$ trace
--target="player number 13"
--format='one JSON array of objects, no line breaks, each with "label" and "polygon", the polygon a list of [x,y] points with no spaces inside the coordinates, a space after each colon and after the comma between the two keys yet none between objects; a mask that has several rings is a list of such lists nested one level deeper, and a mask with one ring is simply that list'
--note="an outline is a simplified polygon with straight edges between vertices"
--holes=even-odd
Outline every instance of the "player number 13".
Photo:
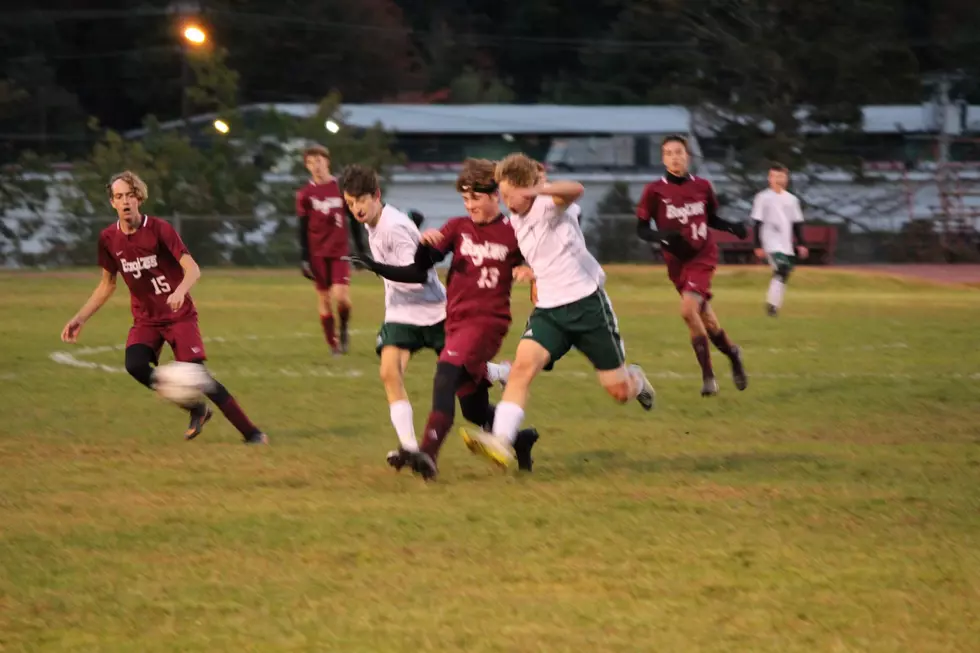
[{"label": "player number 13", "polygon": [[497,287],[500,273],[499,269],[494,267],[482,267],[477,284],[479,288],[488,289]]},{"label": "player number 13", "polygon": [[171,287],[165,276],[161,275],[150,279],[156,295],[171,293]]}]

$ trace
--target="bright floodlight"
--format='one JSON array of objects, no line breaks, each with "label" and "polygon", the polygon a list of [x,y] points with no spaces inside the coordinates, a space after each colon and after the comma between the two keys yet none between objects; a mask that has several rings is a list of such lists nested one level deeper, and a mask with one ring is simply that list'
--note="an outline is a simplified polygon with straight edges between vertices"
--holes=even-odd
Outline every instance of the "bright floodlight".
[{"label": "bright floodlight", "polygon": [[227,134],[229,131],[229,125],[224,121],[220,119],[216,119],[213,123],[214,128],[221,134]]},{"label": "bright floodlight", "polygon": [[331,120],[327,120],[325,124],[326,129],[330,132],[335,134],[340,130],[340,126],[335,121]]},{"label": "bright floodlight", "polygon": [[206,42],[207,36],[203,29],[195,25],[190,25],[185,28],[183,32],[184,38],[189,42],[196,45],[200,45]]}]

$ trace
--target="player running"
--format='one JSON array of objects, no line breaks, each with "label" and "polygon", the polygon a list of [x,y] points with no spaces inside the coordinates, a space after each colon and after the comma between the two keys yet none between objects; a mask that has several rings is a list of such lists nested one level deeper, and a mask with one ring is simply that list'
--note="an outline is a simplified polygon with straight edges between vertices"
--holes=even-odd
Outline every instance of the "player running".
[{"label": "player running", "polygon": [[585,190],[580,183],[568,181],[541,183],[541,173],[535,161],[523,154],[512,154],[497,164],[494,175],[503,200],[510,211],[510,220],[522,253],[536,280],[537,300],[519,345],[500,404],[496,408],[491,433],[463,431],[463,437],[469,447],[502,467],[509,467],[515,456],[514,446],[524,414],[531,382],[543,370],[548,370],[573,347],[581,351],[597,369],[599,381],[611,396],[622,403],[635,398],[647,411],[654,407],[654,390],[639,366],[625,364],[625,352],[616,317],[603,286],[605,275],[597,260],[588,252],[578,218],[581,210],[575,202]]},{"label": "player running", "polygon": [[[456,189],[461,195],[469,217],[452,218],[439,230],[430,230],[423,234],[412,265],[394,266],[367,259],[360,261],[363,265],[388,280],[405,283],[421,283],[428,277],[434,266],[451,253],[452,261],[447,280],[448,298],[444,346],[441,350],[433,384],[432,409],[425,428],[421,451],[435,462],[444,439],[452,427],[457,396],[464,418],[485,429],[492,426],[495,408],[489,401],[488,364],[498,353],[512,321],[510,300],[515,268],[523,261],[516,237],[508,219],[500,213],[494,162],[483,159],[467,159],[457,180]],[[539,435],[533,428],[519,431],[514,445],[519,468],[529,472],[532,468],[531,450]],[[424,471],[434,476],[435,467]]]},{"label": "player running", "polygon": [[748,233],[744,225],[725,221],[717,216],[718,204],[711,182],[689,173],[689,152],[686,139],[680,136],[669,136],[662,142],[662,155],[666,172],[664,176],[646,186],[637,209],[637,235],[646,242],[660,242],[669,278],[681,296],[681,315],[689,328],[692,345],[702,372],[703,383],[701,393],[704,397],[717,395],[719,387],[711,364],[709,340],[731,361],[734,384],[740,390],[746,389],[748,382],[740,348],[731,341],[720,324],[710,304],[712,296],[711,284],[718,261],[718,250],[711,229],[724,230],[744,239]]},{"label": "player running", "polygon": [[798,259],[805,260],[809,253],[803,237],[802,228],[804,219],[799,199],[787,189],[789,181],[789,169],[780,164],[772,164],[768,174],[769,188],[758,193],[754,198],[751,216],[756,223],[755,236],[755,253],[758,258],[768,261],[773,271],[767,294],[767,313],[774,318],[782,307],[787,280]]},{"label": "player running", "polygon": [[[84,324],[109,300],[116,288],[117,274],[121,273],[130,291],[134,323],[129,332],[125,352],[125,368],[133,378],[148,388],[153,388],[153,366],[158,364],[160,350],[165,342],[170,346],[176,361],[202,364],[206,358],[195,305],[188,292],[201,276],[199,268],[175,230],[165,221],[141,213],[140,206],[148,197],[146,184],[134,172],[126,171],[112,177],[106,186],[111,206],[117,211],[118,221],[101,232],[98,244],[98,259],[102,272],[101,281],[89,299],[63,329],[60,339],[68,343],[76,343]],[[212,389],[207,395],[241,434],[247,444],[267,444],[268,438],[249,419],[223,385],[214,379]],[[184,435],[187,440],[196,438],[213,415],[210,407],[204,402],[188,408],[191,421]]]},{"label": "player running", "polygon": [[[337,180],[330,173],[330,153],[324,146],[316,145],[305,150],[303,156],[304,163],[312,178],[310,182],[296,192],[296,213],[299,219],[299,234],[303,275],[314,282],[318,297],[318,311],[326,340],[334,355],[346,354],[349,348],[349,325],[351,306],[349,291],[350,265],[345,258],[349,252],[347,224],[349,220],[356,250],[363,251],[363,241],[360,227],[347,211]],[[337,339],[332,303],[336,304],[340,325],[339,344]]]}]

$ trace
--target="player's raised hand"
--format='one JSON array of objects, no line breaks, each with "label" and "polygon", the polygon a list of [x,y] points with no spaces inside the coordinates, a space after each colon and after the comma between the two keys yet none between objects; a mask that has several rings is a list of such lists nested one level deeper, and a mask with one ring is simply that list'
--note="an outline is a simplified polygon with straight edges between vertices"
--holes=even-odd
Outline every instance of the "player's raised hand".
[{"label": "player's raised hand", "polygon": [[178,289],[167,298],[167,303],[173,311],[177,311],[184,305],[186,294],[186,292]]},{"label": "player's raised hand", "polygon": [[68,343],[76,343],[83,326],[84,322],[74,316],[65,326],[61,334],[61,341]]},{"label": "player's raised hand", "polygon": [[436,229],[429,229],[421,234],[419,243],[428,246],[437,246],[444,238],[442,232]]},{"label": "player's raised hand", "polygon": [[807,259],[809,255],[809,251],[807,247],[803,246],[797,246],[797,254],[800,259],[803,260]]},{"label": "player's raised hand", "polygon": [[315,280],[312,270],[310,262],[307,260],[303,260],[301,266],[301,272],[304,277],[310,280]]}]

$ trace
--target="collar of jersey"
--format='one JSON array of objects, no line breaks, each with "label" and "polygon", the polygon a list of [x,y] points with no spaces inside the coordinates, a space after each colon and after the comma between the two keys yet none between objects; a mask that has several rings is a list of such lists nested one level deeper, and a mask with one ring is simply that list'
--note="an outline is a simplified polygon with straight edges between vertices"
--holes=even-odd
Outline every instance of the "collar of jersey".
[{"label": "collar of jersey", "polygon": [[[137,229],[137,230],[141,228],[146,226],[148,218],[148,214],[143,214],[143,220]],[[121,221],[117,219],[117,229],[122,233],[121,225]]]}]

